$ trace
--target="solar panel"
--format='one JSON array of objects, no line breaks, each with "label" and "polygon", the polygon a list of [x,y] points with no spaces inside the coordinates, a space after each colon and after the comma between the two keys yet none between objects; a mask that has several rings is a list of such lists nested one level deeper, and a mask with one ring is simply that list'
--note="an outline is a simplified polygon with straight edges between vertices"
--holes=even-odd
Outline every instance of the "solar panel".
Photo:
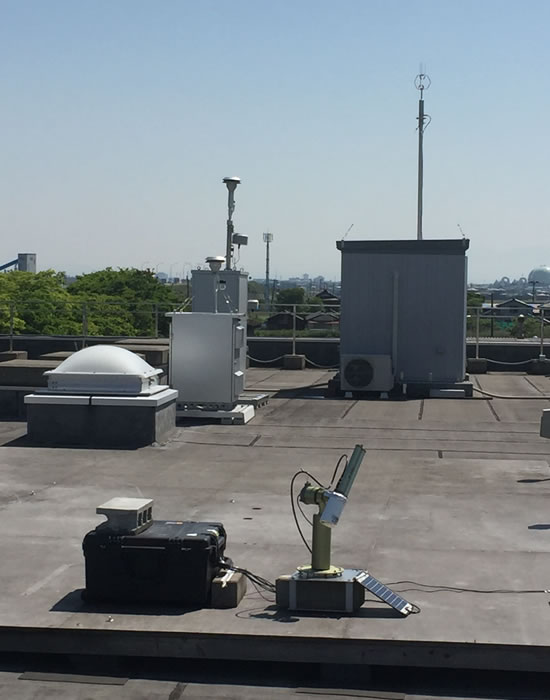
[{"label": "solar panel", "polygon": [[388,604],[405,616],[413,612],[413,605],[407,601],[398,594],[393,591],[384,584],[372,576],[366,571],[362,571],[356,575],[355,580],[367,590],[384,602]]}]

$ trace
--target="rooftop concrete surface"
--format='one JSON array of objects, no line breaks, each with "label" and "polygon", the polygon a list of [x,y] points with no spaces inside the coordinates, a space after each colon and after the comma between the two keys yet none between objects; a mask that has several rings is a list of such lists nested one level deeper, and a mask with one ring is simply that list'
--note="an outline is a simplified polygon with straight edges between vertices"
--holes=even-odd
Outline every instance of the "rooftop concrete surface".
[{"label": "rooftop concrete surface", "polygon": [[[131,451],[33,448],[25,441],[25,423],[0,423],[0,557],[5,564],[0,570],[0,650],[55,651],[193,657],[546,670],[550,668],[549,593],[480,593],[443,590],[441,586],[488,590],[541,591],[550,587],[550,442],[538,436],[540,416],[550,390],[550,379],[520,375],[485,375],[476,379],[482,389],[522,399],[355,400],[322,398],[322,386],[333,374],[322,370],[291,371],[256,368],[248,371],[247,391],[272,394],[269,402],[248,425],[181,424],[168,444]],[[84,534],[102,521],[94,508],[114,496],[154,497],[156,519],[221,520],[228,530],[228,554],[236,563],[272,580],[309,560],[290,513],[289,478],[302,467],[327,483],[341,453],[349,454],[357,442],[368,450],[340,523],[333,533],[333,563],[366,569],[422,608],[421,614],[402,618],[371,596],[356,616],[278,612],[272,598],[251,588],[238,609],[185,611],[171,608],[84,604],[80,598],[84,575],[81,545]]]},{"label": "rooftop concrete surface", "polygon": [[[400,679],[397,683],[357,681],[350,687],[344,674],[329,683],[306,677],[281,678],[280,666],[273,664],[273,669],[267,670],[264,665],[256,674],[249,666],[236,683],[225,669],[218,674],[215,669],[202,670],[203,679],[193,670],[181,667],[166,674],[136,673],[135,669],[126,676],[90,675],[68,671],[56,672],[38,670],[28,671],[24,664],[19,671],[0,671],[0,695],[11,700],[43,700],[48,697],[63,700],[258,700],[260,696],[264,700],[334,700],[339,697],[378,700],[434,700],[434,696],[442,700],[476,700],[501,698],[525,700],[525,681],[514,684],[514,689],[497,682],[468,684],[462,672],[462,683],[437,680],[437,684]],[[548,698],[542,687],[534,688],[530,685],[528,697],[532,700]],[[472,686],[476,688],[475,696],[471,691]],[[419,685],[423,690],[414,689]]]}]

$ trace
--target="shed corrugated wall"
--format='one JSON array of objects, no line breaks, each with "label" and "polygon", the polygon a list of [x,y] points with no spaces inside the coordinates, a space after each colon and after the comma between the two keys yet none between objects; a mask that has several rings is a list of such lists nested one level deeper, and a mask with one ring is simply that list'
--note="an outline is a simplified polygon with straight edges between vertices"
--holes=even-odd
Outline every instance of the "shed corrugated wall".
[{"label": "shed corrugated wall", "polygon": [[[379,354],[392,356],[395,376],[398,380],[403,372],[403,382],[421,381],[446,382],[463,381],[465,374],[465,358],[467,259],[465,254],[469,241],[459,240],[405,241],[358,241],[340,242],[336,245],[342,252],[341,354]],[[397,287],[397,299],[394,307],[394,291]],[[398,318],[394,324],[394,308]]]}]

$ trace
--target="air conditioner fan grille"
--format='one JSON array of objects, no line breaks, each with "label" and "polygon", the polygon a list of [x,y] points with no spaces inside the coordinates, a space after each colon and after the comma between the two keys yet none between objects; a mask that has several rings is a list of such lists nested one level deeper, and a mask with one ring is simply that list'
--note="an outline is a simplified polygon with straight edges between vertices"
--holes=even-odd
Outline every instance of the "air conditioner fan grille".
[{"label": "air conditioner fan grille", "polygon": [[374,377],[374,369],[370,362],[365,359],[360,358],[356,358],[347,363],[344,369],[344,378],[349,386],[357,388],[367,387],[372,381]]}]

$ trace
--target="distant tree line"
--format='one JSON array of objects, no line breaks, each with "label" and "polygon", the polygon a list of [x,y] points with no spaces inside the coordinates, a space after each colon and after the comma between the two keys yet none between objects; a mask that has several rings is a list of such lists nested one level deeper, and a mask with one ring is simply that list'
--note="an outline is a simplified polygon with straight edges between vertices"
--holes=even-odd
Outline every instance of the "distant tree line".
[{"label": "distant tree line", "polygon": [[[301,307],[298,311],[302,313],[312,311],[317,311],[325,305],[323,300],[314,295],[308,295],[303,287],[293,287],[291,288],[277,290],[269,302],[277,306],[277,310],[291,310],[295,304]],[[263,285],[255,281],[248,281],[248,293],[249,299],[256,299],[265,304],[265,289]],[[304,308],[306,306],[312,309]]]},{"label": "distant tree line", "polygon": [[85,327],[88,335],[152,336],[157,328],[160,334],[167,334],[169,320],[163,315],[183,302],[183,288],[160,283],[152,271],[129,268],[107,269],[78,276],[73,283],[67,284],[65,273],[48,270],[36,273],[16,271],[0,274],[0,332],[7,333],[12,326],[14,333],[80,335]]},{"label": "distant tree line", "polygon": [[323,300],[314,296],[307,296],[304,287],[297,287],[280,290],[277,293],[275,299],[278,311],[285,310],[291,311],[296,304],[297,308],[297,313],[306,313],[318,311],[323,308]]}]

